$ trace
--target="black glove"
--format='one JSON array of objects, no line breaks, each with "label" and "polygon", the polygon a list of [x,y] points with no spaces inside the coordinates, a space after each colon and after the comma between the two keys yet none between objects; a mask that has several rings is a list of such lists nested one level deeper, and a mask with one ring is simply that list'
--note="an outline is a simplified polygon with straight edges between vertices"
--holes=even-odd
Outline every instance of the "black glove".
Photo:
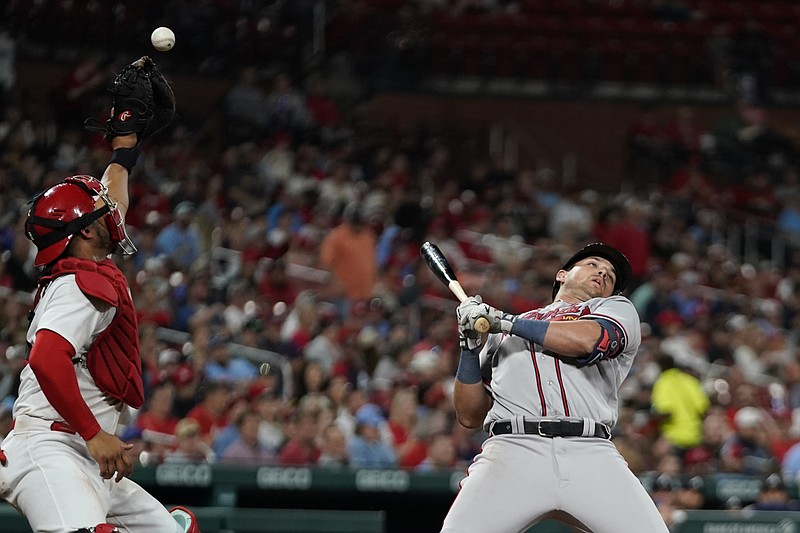
[{"label": "black glove", "polygon": [[110,89],[113,96],[111,116],[104,123],[93,119],[88,119],[85,123],[87,130],[105,132],[105,137],[108,141],[118,136],[136,133],[140,142],[156,134],[169,125],[175,116],[176,104],[174,94],[169,84],[148,55],[143,57],[122,68],[115,78]]}]

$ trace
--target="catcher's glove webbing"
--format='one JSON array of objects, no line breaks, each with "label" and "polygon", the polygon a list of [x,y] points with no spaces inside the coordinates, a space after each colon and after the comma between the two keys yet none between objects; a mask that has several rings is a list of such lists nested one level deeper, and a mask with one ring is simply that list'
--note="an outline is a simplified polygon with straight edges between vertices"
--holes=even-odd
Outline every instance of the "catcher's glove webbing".
[{"label": "catcher's glove webbing", "polygon": [[110,90],[113,96],[113,105],[110,117],[104,123],[95,119],[89,119],[85,122],[86,128],[92,131],[104,132],[108,141],[118,136],[136,133],[140,142],[156,134],[166,127],[174,119],[176,106],[174,94],[169,84],[148,55],[143,57],[122,68],[115,78]]}]

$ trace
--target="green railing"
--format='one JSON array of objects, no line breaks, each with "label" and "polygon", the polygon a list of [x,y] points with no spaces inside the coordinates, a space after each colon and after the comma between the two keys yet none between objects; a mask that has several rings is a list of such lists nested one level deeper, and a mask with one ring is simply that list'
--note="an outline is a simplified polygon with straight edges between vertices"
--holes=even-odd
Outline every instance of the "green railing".
[{"label": "green railing", "polygon": [[[400,533],[437,531],[465,473],[461,471],[423,473],[404,470],[346,469],[328,469],[308,467],[239,467],[211,464],[186,464],[173,463],[137,468],[132,478],[168,506],[179,503],[190,507],[197,513],[204,533],[239,533],[260,532],[283,533]],[[672,531],[680,533],[800,533],[800,513],[704,510],[679,512]],[[755,500],[760,484],[759,479],[743,475],[716,474],[705,477],[704,488],[708,509],[719,509],[730,497],[736,497],[745,505]],[[9,506],[0,504],[0,533],[31,532],[25,520]],[[566,533],[572,530],[557,522],[547,521],[530,529],[528,533]],[[647,489],[651,488],[654,475],[644,475],[639,478]],[[797,497],[797,486],[789,485],[791,496]]]}]

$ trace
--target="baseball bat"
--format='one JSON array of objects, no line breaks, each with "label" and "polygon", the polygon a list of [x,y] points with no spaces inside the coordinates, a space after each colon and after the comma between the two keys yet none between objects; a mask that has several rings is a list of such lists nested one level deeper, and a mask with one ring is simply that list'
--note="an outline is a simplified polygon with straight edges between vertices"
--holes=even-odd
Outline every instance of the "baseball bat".
[{"label": "baseball bat", "polygon": [[[457,278],[453,269],[444,255],[437,245],[430,242],[425,242],[421,247],[420,254],[436,277],[457,297],[460,302],[465,301],[468,297]],[[487,333],[490,327],[489,322],[484,316],[475,321],[475,330],[481,333]]]}]

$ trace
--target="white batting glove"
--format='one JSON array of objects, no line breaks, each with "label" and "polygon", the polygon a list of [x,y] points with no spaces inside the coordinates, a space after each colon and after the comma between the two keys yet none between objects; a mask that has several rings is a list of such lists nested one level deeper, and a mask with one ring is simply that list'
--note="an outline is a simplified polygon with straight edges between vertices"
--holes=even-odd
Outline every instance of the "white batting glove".
[{"label": "white batting glove", "polygon": [[456,309],[456,313],[458,324],[458,329],[461,347],[473,350],[481,346],[481,335],[474,329],[474,321],[470,321],[469,317],[474,310],[482,307],[482,299],[480,295],[476,295],[469,298],[460,304]]},{"label": "white batting glove", "polygon": [[486,318],[489,322],[490,326],[489,333],[509,333],[513,325],[517,318],[517,316],[497,309],[487,304],[483,304],[470,310],[470,315],[466,317],[467,327],[474,329],[475,322],[480,318]]}]

